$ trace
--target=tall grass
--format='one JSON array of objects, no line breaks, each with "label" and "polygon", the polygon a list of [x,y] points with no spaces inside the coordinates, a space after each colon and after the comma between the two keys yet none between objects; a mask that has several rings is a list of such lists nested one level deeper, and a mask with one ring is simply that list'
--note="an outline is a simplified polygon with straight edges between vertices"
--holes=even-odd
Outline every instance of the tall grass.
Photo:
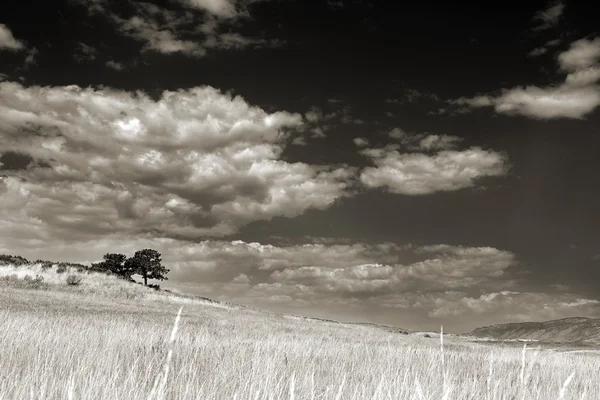
[{"label": "tall grass", "polygon": [[189,301],[183,309],[175,296],[159,299],[160,293],[153,292],[153,297],[111,299],[85,295],[82,286],[69,287],[65,284],[61,290],[51,288],[43,291],[0,286],[0,399],[223,399],[477,399],[600,399],[600,357],[587,353],[562,353],[476,344],[440,332],[439,340],[411,335],[399,335],[372,327],[290,319],[272,314],[220,307],[215,304]]}]

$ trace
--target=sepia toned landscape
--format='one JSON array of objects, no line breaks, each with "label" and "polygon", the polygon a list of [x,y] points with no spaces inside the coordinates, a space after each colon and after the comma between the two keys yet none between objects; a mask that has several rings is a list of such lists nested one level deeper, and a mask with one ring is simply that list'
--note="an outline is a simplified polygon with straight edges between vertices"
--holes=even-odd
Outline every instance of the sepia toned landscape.
[{"label": "sepia toned landscape", "polygon": [[600,392],[600,40],[596,3],[576,0],[540,0],[477,4],[472,2],[356,0],[23,0],[0,4],[0,400],[201,400],[552,400],[599,400]]}]

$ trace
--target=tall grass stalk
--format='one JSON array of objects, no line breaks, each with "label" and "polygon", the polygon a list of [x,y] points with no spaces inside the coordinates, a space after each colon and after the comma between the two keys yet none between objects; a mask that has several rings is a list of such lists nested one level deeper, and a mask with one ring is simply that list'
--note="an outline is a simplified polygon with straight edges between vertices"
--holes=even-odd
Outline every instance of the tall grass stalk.
[{"label": "tall grass stalk", "polygon": [[564,397],[566,392],[566,390],[574,376],[575,376],[575,372],[572,372],[565,381],[562,386],[559,394],[559,398],[557,399],[561,400],[565,398]]},{"label": "tall grass stalk", "polygon": [[168,344],[168,351],[166,359],[164,364],[164,368],[162,372],[162,380],[161,375],[157,375],[155,379],[153,387],[147,400],[154,400],[155,398],[158,400],[163,399],[170,367],[171,359],[172,359],[174,343],[177,332],[181,314],[183,307],[180,307],[175,320],[171,333]]}]

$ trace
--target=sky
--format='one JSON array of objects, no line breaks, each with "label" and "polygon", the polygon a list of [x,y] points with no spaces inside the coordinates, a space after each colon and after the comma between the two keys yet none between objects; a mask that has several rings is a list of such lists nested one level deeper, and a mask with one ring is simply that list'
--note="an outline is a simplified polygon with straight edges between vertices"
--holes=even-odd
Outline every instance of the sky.
[{"label": "sky", "polygon": [[592,2],[504,2],[481,8],[469,2],[421,2],[260,0],[74,0],[37,2],[23,0],[0,12],[0,252],[29,258],[86,263],[100,261],[104,253],[132,254],[147,247],[158,250],[170,272],[163,288],[284,313],[348,321],[378,323],[409,329],[466,332],[483,325],[579,316],[600,317],[600,40]]}]

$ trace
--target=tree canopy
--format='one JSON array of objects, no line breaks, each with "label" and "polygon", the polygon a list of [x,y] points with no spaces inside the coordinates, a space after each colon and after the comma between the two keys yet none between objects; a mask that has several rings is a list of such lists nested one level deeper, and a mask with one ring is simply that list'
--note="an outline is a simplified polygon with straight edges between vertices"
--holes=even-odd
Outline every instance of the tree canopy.
[{"label": "tree canopy", "polygon": [[168,280],[166,275],[170,270],[161,264],[162,260],[161,255],[158,251],[151,249],[144,249],[135,252],[134,256],[126,260],[124,265],[126,269],[135,271],[134,273],[141,275],[144,281],[144,285],[148,286],[147,279]]},{"label": "tree canopy", "polygon": [[102,262],[93,265],[93,268],[103,271],[108,271],[116,275],[125,279],[131,280],[131,276],[136,273],[135,269],[132,269],[130,265],[127,265],[126,260],[126,256],[122,254],[112,253],[108,253],[103,256],[104,260]]}]

